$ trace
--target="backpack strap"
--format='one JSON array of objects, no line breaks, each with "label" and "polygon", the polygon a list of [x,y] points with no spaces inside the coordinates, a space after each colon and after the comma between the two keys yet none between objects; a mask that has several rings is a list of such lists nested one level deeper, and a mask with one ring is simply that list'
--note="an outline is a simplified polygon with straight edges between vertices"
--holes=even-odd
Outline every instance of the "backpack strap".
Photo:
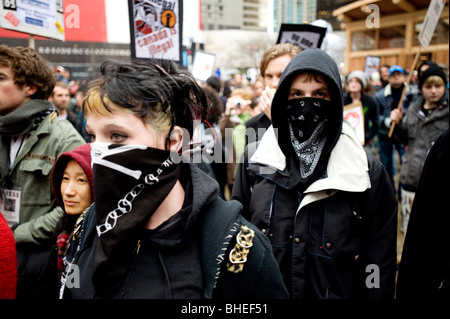
[{"label": "backpack strap", "polygon": [[236,200],[228,201],[219,198],[205,207],[205,211],[202,215],[202,260],[205,282],[206,285],[204,295],[205,298],[212,298],[213,291],[219,277],[223,261],[227,258],[228,254],[231,249],[230,244],[231,240],[237,235],[240,230],[241,223],[239,218],[239,214],[242,209],[242,205]]}]

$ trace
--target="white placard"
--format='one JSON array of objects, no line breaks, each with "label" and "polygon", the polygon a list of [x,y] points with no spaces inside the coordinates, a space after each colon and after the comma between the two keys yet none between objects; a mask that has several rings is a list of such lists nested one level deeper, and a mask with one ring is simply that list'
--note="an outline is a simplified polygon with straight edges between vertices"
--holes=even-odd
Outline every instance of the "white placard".
[{"label": "white placard", "polygon": [[182,0],[168,0],[164,1],[144,0],[129,1],[131,41],[132,57],[139,59],[148,59],[152,58],[177,61],[181,62],[182,14]]},{"label": "white placard", "polygon": [[12,30],[59,40],[65,40],[64,29],[63,0],[2,0],[0,8],[0,27]]},{"label": "white placard", "polygon": [[196,51],[194,58],[192,72],[192,74],[196,80],[205,81],[212,75],[215,61],[216,58],[214,54],[209,54],[204,52],[198,51]]},{"label": "white placard", "polygon": [[366,144],[365,143],[365,135],[364,120],[364,116],[363,109],[361,103],[354,103],[356,104],[351,104],[344,106],[344,118],[355,130],[357,136],[362,145]]},{"label": "white placard", "polygon": [[435,30],[441,14],[444,7],[446,3],[446,0],[432,0],[428,8],[427,13],[425,19],[418,36],[420,42],[425,49],[427,48],[430,42]]}]

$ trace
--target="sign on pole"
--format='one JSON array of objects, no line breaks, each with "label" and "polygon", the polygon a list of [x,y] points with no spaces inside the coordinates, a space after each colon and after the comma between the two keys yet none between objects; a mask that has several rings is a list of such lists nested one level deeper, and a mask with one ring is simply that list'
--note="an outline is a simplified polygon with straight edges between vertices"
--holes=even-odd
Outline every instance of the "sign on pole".
[{"label": "sign on pole", "polygon": [[308,24],[281,24],[280,30],[278,38],[277,43],[290,43],[298,46],[302,48],[303,50],[315,47],[320,48],[326,33],[326,28],[324,28]]},{"label": "sign on pole", "polygon": [[32,35],[37,35],[45,37],[65,41],[64,30],[63,0],[2,0],[0,7],[0,27],[3,28],[25,33]]},{"label": "sign on pole", "polygon": [[147,59],[154,58],[182,62],[182,10],[183,0],[177,0],[154,1],[150,0],[128,0],[129,6],[131,42],[131,48],[132,58],[137,59]]},{"label": "sign on pole", "polygon": [[423,24],[420,31],[418,38],[424,49],[427,49],[435,30],[441,14],[444,7],[446,3],[446,0],[432,0],[428,8],[426,16]]}]

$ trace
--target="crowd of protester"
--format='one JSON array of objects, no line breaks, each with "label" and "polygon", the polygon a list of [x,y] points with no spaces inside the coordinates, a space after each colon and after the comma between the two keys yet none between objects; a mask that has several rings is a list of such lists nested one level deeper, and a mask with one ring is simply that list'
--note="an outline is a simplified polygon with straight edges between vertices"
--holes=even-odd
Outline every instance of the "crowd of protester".
[{"label": "crowd of protester", "polygon": [[[53,68],[31,48],[0,46],[0,298],[260,298],[341,299],[448,298],[450,289],[450,253],[436,251],[432,269],[424,264],[421,253],[438,246],[449,223],[448,214],[435,214],[447,191],[449,106],[448,67],[424,60],[415,70],[406,70],[402,65],[383,65],[369,76],[361,69],[342,74],[330,56],[318,49],[303,50],[291,44],[278,44],[266,51],[260,63],[260,77],[251,83],[240,72],[225,80],[214,75],[203,83],[195,80],[188,71],[169,61],[152,61],[146,64],[119,64],[106,61],[101,68],[102,76],[85,85],[72,80],[64,67]],[[345,106],[361,105],[364,127],[363,141],[359,140],[351,123],[343,119]],[[397,259],[397,228],[406,236],[401,263]],[[375,279],[368,282],[368,267],[376,266]],[[406,83],[407,72],[413,72],[410,83]],[[423,238],[423,225],[428,225],[428,234]],[[439,224],[443,231],[433,231]]]}]

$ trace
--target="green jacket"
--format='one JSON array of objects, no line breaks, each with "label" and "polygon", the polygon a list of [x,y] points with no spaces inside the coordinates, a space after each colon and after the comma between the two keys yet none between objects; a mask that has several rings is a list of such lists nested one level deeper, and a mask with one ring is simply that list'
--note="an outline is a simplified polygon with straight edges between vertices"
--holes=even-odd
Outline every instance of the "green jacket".
[{"label": "green jacket", "polygon": [[[85,143],[83,139],[68,121],[58,119],[55,112],[46,117],[34,133],[29,137],[20,153],[16,159],[9,173],[10,178],[14,186],[21,187],[21,197],[19,223],[14,232],[16,243],[30,243],[41,244],[52,236],[55,227],[63,212],[56,202],[51,187],[51,173],[53,165],[59,155]],[[0,160],[1,176],[6,176],[8,172],[8,156],[1,155]]]}]

